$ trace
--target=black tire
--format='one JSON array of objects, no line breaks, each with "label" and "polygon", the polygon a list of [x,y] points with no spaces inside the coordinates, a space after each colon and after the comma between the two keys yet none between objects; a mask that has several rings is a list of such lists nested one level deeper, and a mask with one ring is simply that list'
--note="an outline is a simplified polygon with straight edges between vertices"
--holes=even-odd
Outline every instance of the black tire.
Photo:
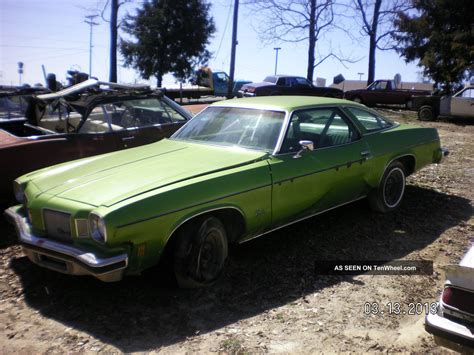
[{"label": "black tire", "polygon": [[173,264],[175,277],[180,288],[197,288],[211,285],[217,280],[223,271],[225,262],[228,254],[228,243],[225,229],[220,220],[212,216],[206,216],[208,217],[198,218],[194,223],[190,223],[179,231],[178,237],[174,251],[174,257]]},{"label": "black tire", "polygon": [[434,121],[435,119],[435,117],[434,112],[432,107],[428,105],[423,105],[425,106],[420,107],[418,111],[418,119],[422,121]]},{"label": "black tire", "polygon": [[375,211],[385,213],[395,210],[401,203],[405,191],[406,175],[404,166],[400,161],[395,161],[390,164],[385,171],[383,176],[377,189],[373,190],[369,197],[370,207]]}]

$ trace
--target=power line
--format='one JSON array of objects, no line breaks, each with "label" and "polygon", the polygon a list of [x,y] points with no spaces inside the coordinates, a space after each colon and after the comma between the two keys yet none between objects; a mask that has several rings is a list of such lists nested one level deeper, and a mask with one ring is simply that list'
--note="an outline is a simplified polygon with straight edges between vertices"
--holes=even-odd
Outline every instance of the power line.
[{"label": "power line", "polygon": [[20,48],[39,49],[43,49],[62,50],[76,50],[81,48],[83,47],[73,47],[69,48],[59,47],[53,47],[35,46],[16,45],[15,45],[1,44],[0,47],[16,48]]},{"label": "power line", "polygon": [[229,8],[228,12],[224,29],[219,45],[215,55],[214,58],[215,59],[217,58],[222,45],[225,34],[227,29],[228,23],[230,16],[232,8],[232,1],[234,0],[230,0]]}]

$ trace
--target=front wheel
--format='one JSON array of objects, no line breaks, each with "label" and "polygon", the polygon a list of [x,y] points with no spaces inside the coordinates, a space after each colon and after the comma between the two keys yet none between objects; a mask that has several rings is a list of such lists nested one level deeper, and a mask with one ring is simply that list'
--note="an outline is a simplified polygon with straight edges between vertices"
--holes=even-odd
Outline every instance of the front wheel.
[{"label": "front wheel", "polygon": [[401,162],[397,161],[390,164],[386,170],[378,187],[369,196],[369,202],[372,209],[378,212],[385,213],[395,210],[401,203],[405,191],[406,177],[404,166]]},{"label": "front wheel", "polygon": [[418,119],[422,121],[431,121],[435,120],[435,116],[432,107],[428,105],[423,105],[418,111]]},{"label": "front wheel", "polygon": [[228,246],[225,228],[219,219],[212,216],[208,216],[203,218],[198,218],[195,222],[183,227],[179,233],[177,242],[174,253],[174,272],[178,285],[183,288],[196,288],[210,285],[216,281],[222,272],[228,253]]}]

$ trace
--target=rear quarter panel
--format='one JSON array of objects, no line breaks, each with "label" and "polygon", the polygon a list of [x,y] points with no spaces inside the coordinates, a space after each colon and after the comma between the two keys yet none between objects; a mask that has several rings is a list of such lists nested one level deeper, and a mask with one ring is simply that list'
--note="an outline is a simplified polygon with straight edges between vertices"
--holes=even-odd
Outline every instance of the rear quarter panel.
[{"label": "rear quarter panel", "polygon": [[415,172],[429,164],[438,162],[440,157],[440,142],[437,130],[433,128],[427,128],[405,125],[398,125],[400,126],[379,132],[367,134],[364,137],[370,149],[372,157],[369,162],[369,170],[367,176],[367,183],[373,188],[377,187],[382,177],[386,167],[395,159],[405,156],[412,156],[415,160]]}]

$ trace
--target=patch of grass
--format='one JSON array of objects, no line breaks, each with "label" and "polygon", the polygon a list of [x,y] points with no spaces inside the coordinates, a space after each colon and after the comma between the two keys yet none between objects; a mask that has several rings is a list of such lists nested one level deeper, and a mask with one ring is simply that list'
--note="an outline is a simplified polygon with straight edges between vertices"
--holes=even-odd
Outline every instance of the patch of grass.
[{"label": "patch of grass", "polygon": [[231,337],[220,342],[219,346],[219,350],[231,353],[239,353],[244,352],[245,348],[244,348],[242,340],[241,340],[237,338],[233,338]]},{"label": "patch of grass", "polygon": [[282,312],[278,313],[277,313],[275,317],[277,320],[283,323],[286,321],[286,318],[284,313]]}]

